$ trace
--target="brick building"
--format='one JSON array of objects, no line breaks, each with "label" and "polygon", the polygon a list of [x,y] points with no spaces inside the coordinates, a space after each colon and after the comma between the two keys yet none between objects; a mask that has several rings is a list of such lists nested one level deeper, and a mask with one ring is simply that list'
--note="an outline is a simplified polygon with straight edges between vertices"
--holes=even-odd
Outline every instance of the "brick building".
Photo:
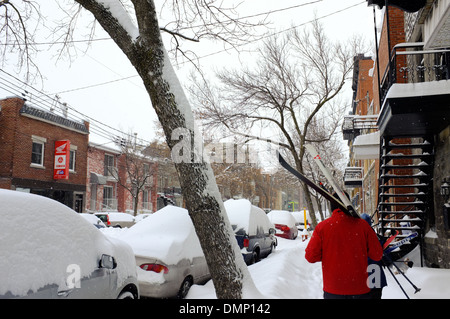
[{"label": "brick building", "polygon": [[[377,203],[377,209],[373,216],[376,220],[379,234],[386,236],[398,231],[397,239],[409,238],[409,244],[400,246],[391,256],[396,261],[420,251],[420,263],[435,267],[450,268],[450,167],[449,163],[450,141],[450,35],[450,0],[427,0],[422,8],[415,12],[405,12],[397,8],[389,6],[381,11],[383,21],[373,65],[373,97],[368,103],[367,114],[377,115],[370,127],[363,128],[364,105],[355,105],[362,99],[358,87],[365,86],[362,77],[353,77],[356,82],[354,112],[344,120],[343,133],[350,146],[352,165],[360,167],[363,181],[354,193],[372,194]],[[361,140],[376,142],[373,146],[378,150],[370,159],[373,166],[374,180],[364,162],[357,160],[358,154],[357,146]],[[365,205],[361,210],[372,214],[374,210]],[[369,134],[377,133],[379,138],[369,138]],[[374,181],[370,184],[364,183],[369,179]],[[348,182],[353,181],[349,173]]]},{"label": "brick building", "polygon": [[134,205],[133,197],[130,190],[134,191],[130,181],[134,180],[141,179],[139,196],[137,212],[154,212],[157,208],[157,181],[158,165],[154,162],[144,156],[140,157],[139,171],[135,177],[129,175],[130,169],[127,165],[127,153],[117,147],[110,147],[103,145],[90,142],[88,147],[87,186],[87,204],[86,209],[89,211],[109,211],[132,212],[134,209]]},{"label": "brick building", "polygon": [[[86,193],[87,148],[89,135],[89,122],[80,123],[38,108],[20,98],[15,97],[3,99],[0,103],[0,188],[18,190],[42,195],[59,201],[79,212],[83,211]],[[54,175],[55,161],[55,145],[56,141],[69,141],[70,147],[64,157],[64,161],[68,161],[68,178],[61,179]]]}]

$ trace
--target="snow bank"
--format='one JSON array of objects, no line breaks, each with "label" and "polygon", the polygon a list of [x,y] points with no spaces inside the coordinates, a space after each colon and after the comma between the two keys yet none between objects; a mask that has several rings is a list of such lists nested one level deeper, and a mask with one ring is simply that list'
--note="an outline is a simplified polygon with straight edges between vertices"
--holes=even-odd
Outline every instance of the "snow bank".
[{"label": "snow bank", "polygon": [[[299,240],[291,240],[279,238],[277,249],[266,258],[255,264],[249,266],[248,268],[256,287],[261,294],[259,298],[286,299],[297,299],[301,298],[310,299],[319,299],[323,297],[321,263],[309,264],[304,257],[305,253],[306,242]],[[187,297],[189,299],[212,299],[217,298],[211,281],[203,286],[194,285],[191,289]]]},{"label": "snow bank", "polygon": [[[255,264],[249,266],[248,268],[257,288],[265,298],[280,299],[323,299],[323,287],[321,263],[309,264],[305,258],[305,249],[309,241],[302,242],[301,239],[291,240],[279,238],[277,249],[266,258]],[[414,289],[401,274],[394,275],[411,299],[450,299],[450,269],[434,269],[417,267],[420,263],[415,260],[415,267],[406,270],[406,275],[421,291],[414,295]],[[216,299],[214,288],[211,281],[203,286],[193,285],[187,297],[189,299]],[[389,285],[383,289],[383,299],[405,299],[405,296],[389,271],[384,269]]]}]

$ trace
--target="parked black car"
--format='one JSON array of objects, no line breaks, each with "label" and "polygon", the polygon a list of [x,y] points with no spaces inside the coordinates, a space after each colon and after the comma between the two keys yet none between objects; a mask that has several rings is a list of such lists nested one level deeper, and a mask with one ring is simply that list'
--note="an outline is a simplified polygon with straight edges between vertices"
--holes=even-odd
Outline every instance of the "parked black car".
[{"label": "parked black car", "polygon": [[269,220],[267,216],[263,210],[253,205],[247,199],[234,200],[230,199],[224,203],[229,219],[235,233],[236,239],[241,249],[242,254],[246,264],[252,264],[269,255],[277,246],[277,239],[275,236],[275,227]]}]

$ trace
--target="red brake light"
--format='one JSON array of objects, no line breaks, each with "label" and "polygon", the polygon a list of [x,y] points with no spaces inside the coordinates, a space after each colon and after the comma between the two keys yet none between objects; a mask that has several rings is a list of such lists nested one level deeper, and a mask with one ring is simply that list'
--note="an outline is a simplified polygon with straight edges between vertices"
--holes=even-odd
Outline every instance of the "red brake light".
[{"label": "red brake light", "polygon": [[289,232],[290,230],[291,229],[287,226],[282,226],[281,229],[283,232]]},{"label": "red brake light", "polygon": [[146,271],[152,271],[158,273],[164,272],[164,274],[167,274],[169,270],[168,269],[166,266],[158,264],[143,264],[139,266],[141,267],[140,268]]},{"label": "red brake light", "polygon": [[279,229],[284,232],[289,232],[290,230],[290,228],[286,225],[279,224],[275,224],[275,226],[278,230]]},{"label": "red brake light", "polygon": [[243,242],[243,246],[245,247],[249,247],[249,239],[248,238],[244,238]]}]

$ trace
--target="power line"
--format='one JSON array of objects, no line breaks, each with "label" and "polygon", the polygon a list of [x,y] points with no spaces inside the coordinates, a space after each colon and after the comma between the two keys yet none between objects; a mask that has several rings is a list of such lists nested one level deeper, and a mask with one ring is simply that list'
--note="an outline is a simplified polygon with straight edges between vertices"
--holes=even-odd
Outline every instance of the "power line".
[{"label": "power line", "polygon": [[[88,89],[121,81],[130,79],[131,78],[138,77],[138,75],[129,76],[117,79],[99,83],[86,86],[58,92],[51,94],[58,94],[72,92],[80,90]],[[243,46],[265,39],[272,37],[277,35],[297,28],[313,22],[315,20],[311,20],[300,24],[277,32],[256,40],[250,41],[244,44],[238,45],[235,47]],[[350,9],[354,7],[358,6],[366,2],[366,1],[361,2],[331,13],[317,18],[317,20],[323,19]],[[324,0],[320,0],[308,3],[289,7],[282,9],[275,10],[264,13],[256,14],[261,15],[269,13],[278,12],[286,10],[300,7],[305,5],[323,1]],[[230,49],[224,49],[211,53],[207,54],[197,58],[198,60],[210,57],[227,51]],[[185,61],[178,63],[181,65],[186,63],[189,61]]]},{"label": "power line", "polygon": [[[61,108],[66,107],[73,112],[71,116],[73,120],[80,122],[80,121],[89,120],[90,124],[90,130],[91,130],[101,137],[116,142],[118,138],[126,137],[134,140],[136,136],[133,136],[109,125],[80,112],[68,104],[62,104],[59,100],[45,93],[22,81],[14,76],[3,70],[0,71],[6,74],[9,78],[0,77],[3,82],[0,82],[0,85],[7,91],[15,95],[21,96],[25,98],[31,98],[31,102],[34,106],[46,111],[55,109],[56,107]],[[141,144],[150,144],[151,142],[138,137],[136,139],[140,141]],[[36,100],[33,100],[33,92],[40,95],[35,95]],[[24,86],[29,90],[24,90],[20,85]]]},{"label": "power line", "polygon": [[[300,24],[280,31],[255,40],[249,41],[243,44],[237,45],[235,45],[235,47],[239,47],[248,45],[248,44],[272,37],[280,34],[297,28],[313,22],[316,20],[320,20],[334,15],[350,9],[352,8],[360,5],[366,3],[366,1],[364,1],[347,7],[342,9],[317,18],[315,20],[311,20]],[[225,52],[229,51],[231,48],[227,49],[225,49],[218,51],[199,57],[198,59],[206,58],[215,55]],[[187,62],[182,62],[179,64],[183,64]]]},{"label": "power line", "polygon": [[[210,26],[228,22],[242,20],[256,17],[261,16],[268,16],[271,14],[290,10],[305,6],[315,4],[324,0],[316,0],[309,2],[300,4],[283,8],[277,9],[255,14],[233,19],[217,22],[200,25],[194,26],[189,26],[178,29],[181,30],[196,28],[203,26]],[[102,38],[94,38],[86,40],[85,39],[81,40],[53,41],[55,42],[29,42],[28,45],[49,45],[58,44],[81,43],[88,43],[101,41],[112,40],[112,38],[108,37]],[[28,44],[14,43],[0,43],[0,45],[6,46],[13,45],[20,46],[24,46]]]},{"label": "power line", "polygon": [[[96,133],[105,138],[111,139],[118,134],[122,136],[127,136],[134,138],[130,135],[78,111],[74,108],[66,104],[67,108],[80,115],[72,116],[82,120],[87,119],[93,122],[90,126]],[[57,105],[61,104],[57,98],[54,98],[49,95],[38,90],[26,83],[21,81],[10,74],[2,70],[1,71],[22,84],[40,94],[35,97],[38,101],[33,101],[36,105],[44,109],[52,109]],[[126,77],[82,87],[59,92],[54,94],[64,93],[91,88],[116,82],[129,79],[138,76],[136,75]],[[19,96],[24,94],[23,89],[18,89],[9,80],[3,78],[2,88],[6,91]],[[312,2],[266,12],[242,18],[254,17],[255,16],[288,10],[289,10],[320,1],[321,0]],[[326,18],[360,5],[367,1],[364,1],[320,17],[317,20]],[[313,22],[315,20],[311,20],[303,23],[264,37],[267,38]],[[225,49],[202,56],[197,59],[201,59],[228,51]],[[247,42],[247,43],[240,45],[241,46],[261,40],[260,38],[256,40]],[[141,138],[137,138],[145,143],[151,143]],[[51,103],[43,99],[45,97],[51,100]],[[97,40],[105,40],[111,38],[103,38]],[[73,42],[83,42],[82,40]],[[116,132],[115,134],[111,132]]]}]

